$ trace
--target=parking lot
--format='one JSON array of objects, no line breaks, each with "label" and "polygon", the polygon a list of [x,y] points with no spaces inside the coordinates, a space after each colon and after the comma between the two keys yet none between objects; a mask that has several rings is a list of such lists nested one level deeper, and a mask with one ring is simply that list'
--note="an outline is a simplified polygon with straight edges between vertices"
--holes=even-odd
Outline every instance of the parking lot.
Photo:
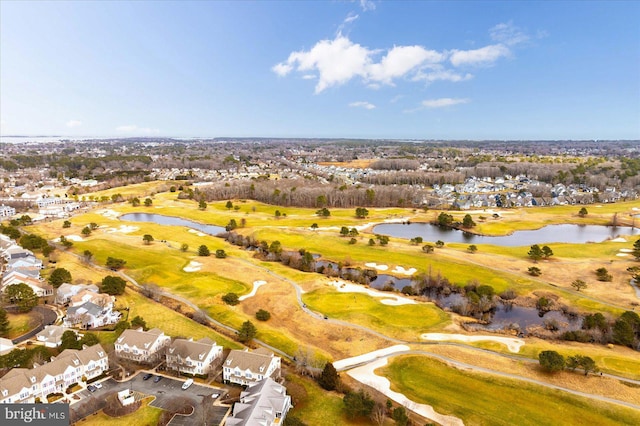
[{"label": "parking lot", "polygon": [[205,412],[203,405],[208,404],[206,411],[207,424],[220,424],[229,408],[225,406],[213,405],[219,398],[213,398],[212,395],[224,393],[224,390],[205,386],[195,383],[185,390],[181,388],[185,380],[162,376],[161,380],[155,382],[153,378],[143,381],[144,371],[126,382],[117,382],[111,378],[101,382],[102,387],[94,392],[85,389],[76,394],[82,399],[71,406],[79,418],[83,418],[104,407],[104,396],[127,389],[156,397],[149,405],[169,411],[177,411],[186,406],[194,407],[194,412],[188,416],[176,415],[170,423],[172,425],[185,425],[202,424]]}]

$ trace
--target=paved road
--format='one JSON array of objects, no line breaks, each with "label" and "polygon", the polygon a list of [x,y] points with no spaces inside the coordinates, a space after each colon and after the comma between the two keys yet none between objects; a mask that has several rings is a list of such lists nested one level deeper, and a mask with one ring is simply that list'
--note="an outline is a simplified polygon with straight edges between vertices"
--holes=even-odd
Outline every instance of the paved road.
[{"label": "paved road", "polygon": [[[592,394],[588,394],[513,374],[496,371],[459,362],[443,356],[426,351],[409,351],[413,353],[420,353],[440,359],[448,363],[473,370],[538,384],[550,388],[565,391],[573,394],[606,402],[615,403],[640,410],[640,406],[617,400]],[[528,358],[494,352],[461,343],[443,342],[405,341],[393,338],[366,327],[335,319],[324,319],[331,323],[360,330],[397,344],[433,344],[463,347],[467,349],[489,353],[495,356],[499,356],[531,362],[538,362]],[[323,319],[323,315],[309,310],[301,300],[302,289],[297,283],[266,268],[243,259],[241,261],[261,269],[272,276],[288,283],[295,289],[298,303],[300,308],[315,319]],[[196,310],[201,310],[198,306],[189,300],[166,291],[161,291],[162,296],[174,299]],[[286,358],[291,359],[291,356],[257,339],[255,341]],[[206,315],[208,320],[222,328],[234,333],[238,331]],[[117,271],[118,274],[138,288],[143,288],[138,282],[122,271]],[[607,374],[608,377],[640,385],[639,381],[613,375]],[[101,269],[107,269],[98,265],[93,265]],[[503,272],[505,272],[497,268],[489,268]]]},{"label": "paved road", "polygon": [[[410,354],[424,355],[429,357],[438,359],[450,365],[470,371],[476,372],[487,373],[493,375],[521,381],[526,382],[553,389],[579,396],[608,403],[612,403],[625,406],[633,409],[640,410],[640,405],[635,404],[607,397],[579,391],[551,384],[546,382],[517,375],[494,370],[454,360],[445,356],[426,351],[414,350],[396,352],[391,355],[382,356],[376,359],[387,359],[394,356]],[[361,365],[368,364],[370,361],[359,364]]]},{"label": "paved road", "polygon": [[[142,380],[147,371],[142,371],[122,383],[111,379],[101,381],[102,387],[93,393],[85,389],[77,393],[81,400],[72,402],[71,408],[76,414],[78,419],[84,418],[102,408],[106,405],[104,400],[106,395],[127,389],[147,395],[156,397],[149,405],[170,411],[174,411],[188,405],[194,407],[193,414],[184,416],[175,416],[170,425],[187,425],[202,424],[206,413],[207,424],[220,424],[213,421],[219,419],[225,415],[229,407],[217,405],[218,398],[213,398],[212,395],[216,394],[220,395],[225,392],[223,389],[202,385],[195,383],[185,391],[181,388],[184,380],[164,376],[158,383],[152,379]],[[207,410],[203,406],[204,402],[208,404]]]}]

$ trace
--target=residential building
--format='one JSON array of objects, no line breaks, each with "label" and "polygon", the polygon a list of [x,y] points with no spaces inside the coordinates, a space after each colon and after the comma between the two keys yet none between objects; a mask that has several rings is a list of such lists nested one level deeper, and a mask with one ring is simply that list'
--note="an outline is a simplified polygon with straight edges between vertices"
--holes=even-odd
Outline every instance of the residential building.
[{"label": "residential building", "polygon": [[243,385],[247,385],[261,381],[268,377],[276,380],[280,378],[280,374],[281,358],[276,356],[270,351],[262,348],[250,353],[248,349],[242,350],[231,350],[223,365],[223,381]]},{"label": "residential building", "polygon": [[100,306],[91,302],[87,302],[77,306],[69,307],[63,321],[64,326],[69,327],[78,326],[85,329],[101,327],[109,324],[113,324],[118,322],[120,318],[120,312],[112,311],[113,303],[110,303],[104,306]]},{"label": "residential building", "polygon": [[194,375],[206,375],[214,369],[214,364],[222,355],[223,348],[210,339],[204,338],[197,341],[190,339],[176,339],[170,344],[166,353],[166,362],[167,368],[183,373]]},{"label": "residential building", "polygon": [[69,304],[72,307],[81,305],[89,302],[95,304],[99,306],[112,306],[115,302],[115,297],[105,293],[98,293],[91,290],[82,290],[77,294],[70,297]]},{"label": "residential building", "polygon": [[226,426],[251,426],[255,425],[266,426],[274,426],[283,424],[287,414],[292,405],[290,396],[286,394],[286,388],[269,378],[260,382],[252,384],[245,391],[241,393],[239,402],[234,403],[232,416],[226,419]]},{"label": "residential building", "polygon": [[163,331],[156,328],[146,331],[141,328],[137,329],[131,329],[125,330],[115,343],[115,352],[118,357],[141,363],[152,363],[163,359],[165,350],[170,343],[170,337],[165,335]]},{"label": "residential building", "polygon": [[64,283],[58,287],[56,294],[56,303],[61,304],[65,304],[70,302],[72,296],[78,294],[83,291],[90,291],[98,294],[99,289],[96,285],[90,284],[81,284],[73,285],[68,283]]},{"label": "residential building", "polygon": [[0,208],[0,217],[11,217],[15,215],[17,213],[16,212],[15,208],[9,206],[3,205],[1,205]]},{"label": "residential building", "polygon": [[38,297],[45,297],[53,294],[53,287],[39,278],[34,278],[34,276],[26,271],[22,272],[14,270],[5,273],[2,278],[2,284],[0,287],[0,291],[4,292],[9,285],[24,283],[30,287]]},{"label": "residential building", "polygon": [[64,327],[53,325],[47,325],[43,330],[36,334],[37,341],[44,343],[45,346],[50,347],[57,347],[61,345],[62,341],[62,336],[64,332],[70,329]]},{"label": "residential building", "polygon": [[90,347],[85,347],[81,350],[70,349],[66,350],[46,364],[36,366],[32,369],[16,368],[9,371],[5,376],[0,379],[0,403],[34,403],[37,397],[41,402],[47,402],[46,396],[52,393],[64,393],[68,387],[74,384],[81,384],[104,373],[108,368],[108,357],[106,352],[99,343]]}]

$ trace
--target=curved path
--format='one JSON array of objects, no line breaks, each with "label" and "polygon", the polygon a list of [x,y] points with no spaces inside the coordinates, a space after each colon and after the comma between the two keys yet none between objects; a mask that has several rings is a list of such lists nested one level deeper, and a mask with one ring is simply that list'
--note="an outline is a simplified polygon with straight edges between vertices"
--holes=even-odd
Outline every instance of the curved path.
[{"label": "curved path", "polygon": [[553,389],[565,392],[578,396],[592,399],[608,403],[612,403],[625,406],[636,410],[640,410],[640,405],[635,404],[603,396],[578,391],[537,380],[513,374],[476,366],[466,363],[454,360],[445,356],[426,351],[414,350],[402,351],[376,358],[376,360],[387,359],[394,356],[405,355],[424,355],[429,357],[438,359],[452,366],[474,372],[485,373],[510,379],[518,380]]},{"label": "curved path", "polygon": [[[344,321],[332,319],[325,319],[324,315],[310,310],[302,300],[303,290],[295,281],[280,275],[265,267],[251,262],[245,259],[239,259],[243,262],[263,270],[266,273],[293,286],[296,293],[297,301],[301,309],[309,315],[317,319],[322,319],[334,324],[357,329],[398,344],[415,344],[426,345],[431,344],[457,346],[473,350],[481,351],[496,356],[500,356],[535,363],[536,361],[525,357],[499,353],[462,343],[444,342],[409,342],[393,338],[366,327]],[[536,384],[550,388],[567,392],[572,394],[605,402],[620,404],[635,409],[640,409],[640,406],[626,402],[602,396],[580,392],[514,374],[497,371],[475,366],[454,360],[444,356],[426,351],[409,350],[378,358],[380,359],[402,354],[420,354],[436,358],[460,368],[464,368],[474,371],[486,373]],[[181,296],[176,295],[167,291],[161,290],[160,295],[179,301],[197,311],[201,308],[191,301]],[[254,339],[255,342],[292,361],[292,356],[258,339]],[[204,313],[207,320],[221,328],[233,333],[238,333],[235,329],[216,320]],[[144,288],[137,281],[122,271],[117,271],[118,275],[130,282],[139,289]],[[640,385],[639,381],[613,375],[605,374],[608,377]],[[98,265],[92,264],[96,268],[113,272],[107,268]],[[83,258],[79,254],[71,253],[76,257]],[[489,268],[502,272],[499,268]]]}]

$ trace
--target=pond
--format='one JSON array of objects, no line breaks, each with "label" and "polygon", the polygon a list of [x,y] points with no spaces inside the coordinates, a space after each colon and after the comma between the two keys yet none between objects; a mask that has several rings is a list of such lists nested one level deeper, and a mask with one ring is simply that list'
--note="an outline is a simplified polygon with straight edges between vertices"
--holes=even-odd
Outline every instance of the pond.
[{"label": "pond", "polygon": [[600,242],[620,236],[640,235],[640,230],[636,228],[593,225],[577,225],[573,224],[551,225],[535,230],[528,230],[516,231],[510,235],[502,236],[484,236],[472,234],[460,230],[445,228],[428,223],[412,223],[406,224],[394,223],[376,225],[373,229],[374,233],[400,238],[410,239],[416,237],[422,237],[425,242],[434,242],[438,240],[448,243],[489,244],[504,246],[529,246],[535,244],[558,243],[575,243]]},{"label": "pond", "polygon": [[182,226],[194,229],[203,233],[215,236],[221,233],[225,232],[225,228],[220,226],[203,224],[189,220],[176,217],[146,213],[129,213],[119,217],[120,220],[136,222],[149,222],[161,225]]}]

